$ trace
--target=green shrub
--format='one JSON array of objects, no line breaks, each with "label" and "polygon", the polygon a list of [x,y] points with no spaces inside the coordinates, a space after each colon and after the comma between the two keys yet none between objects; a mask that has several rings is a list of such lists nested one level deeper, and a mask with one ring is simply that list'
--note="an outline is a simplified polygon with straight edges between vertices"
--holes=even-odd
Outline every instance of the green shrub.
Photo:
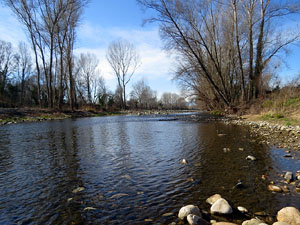
[{"label": "green shrub", "polygon": [[297,104],[298,103],[300,103],[300,98],[294,97],[296,98],[291,98],[287,99],[284,105],[286,107]]}]

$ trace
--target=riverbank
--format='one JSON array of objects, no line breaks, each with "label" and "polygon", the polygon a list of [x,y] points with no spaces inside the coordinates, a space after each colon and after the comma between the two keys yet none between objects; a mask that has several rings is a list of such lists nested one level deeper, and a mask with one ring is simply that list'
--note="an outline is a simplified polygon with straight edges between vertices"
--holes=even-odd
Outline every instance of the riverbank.
[{"label": "riverbank", "polygon": [[[221,118],[226,124],[241,125],[248,126],[252,134],[257,136],[261,143],[265,143],[266,144],[275,146],[278,148],[283,148],[291,150],[300,150],[300,126],[297,120],[292,120],[294,121],[293,125],[285,121],[287,120],[282,120],[283,118],[279,116],[276,119],[276,116],[273,117],[267,116],[271,114],[265,114],[263,115],[246,115],[241,117],[233,116],[228,116]],[[287,119],[290,121],[293,119]]]},{"label": "riverbank", "polygon": [[65,110],[61,111],[53,109],[26,108],[0,108],[0,125],[5,125],[17,123],[28,122],[34,122],[50,120],[58,120],[70,118],[96,117],[102,116],[125,115],[141,116],[154,115],[165,115],[179,113],[198,112],[194,110],[137,110],[115,111],[109,112],[111,111],[89,110],[77,110],[73,111],[69,110]]},{"label": "riverbank", "polygon": [[58,120],[70,118],[93,117],[100,116],[117,115],[122,113],[120,112],[107,112],[103,111],[85,110],[77,110],[73,111],[69,110],[65,110],[61,111],[53,109],[26,108],[0,108],[0,125],[4,125],[16,123],[29,122],[35,122],[49,120]]}]

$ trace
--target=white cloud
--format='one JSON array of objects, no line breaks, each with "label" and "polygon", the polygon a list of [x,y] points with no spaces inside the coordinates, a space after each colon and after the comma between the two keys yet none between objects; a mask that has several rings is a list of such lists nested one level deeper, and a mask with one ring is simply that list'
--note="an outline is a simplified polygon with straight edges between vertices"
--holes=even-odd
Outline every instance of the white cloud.
[{"label": "white cloud", "polygon": [[106,59],[106,51],[110,42],[119,38],[122,38],[127,40],[134,44],[140,54],[142,63],[136,72],[136,76],[142,76],[148,79],[154,79],[163,76],[169,80],[173,77],[170,72],[174,63],[174,57],[171,56],[161,48],[162,44],[159,37],[158,29],[153,29],[149,30],[143,29],[136,29],[106,28],[102,28],[98,26],[93,26],[87,23],[83,23],[79,29],[78,35],[79,39],[79,48],[76,49],[75,53],[82,53],[89,52],[95,54],[101,62],[99,66],[102,72],[102,76],[106,79],[114,79],[113,71]]},{"label": "white cloud", "polygon": [[5,41],[10,42],[15,46],[17,46],[19,41],[27,42],[27,39],[24,31],[22,26],[18,20],[16,18],[11,11],[11,10],[6,7],[0,7],[0,14],[2,18],[0,21],[0,39]]}]

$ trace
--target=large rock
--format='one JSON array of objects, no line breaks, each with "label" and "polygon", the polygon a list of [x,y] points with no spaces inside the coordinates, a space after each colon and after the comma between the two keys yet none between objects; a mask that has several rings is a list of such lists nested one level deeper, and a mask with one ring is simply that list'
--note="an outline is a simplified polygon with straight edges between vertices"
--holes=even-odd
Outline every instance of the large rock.
[{"label": "large rock", "polygon": [[300,225],[300,214],[299,210],[294,207],[286,207],[282,209],[277,213],[277,218],[278,222],[283,222],[287,223],[291,225]]},{"label": "large rock", "polygon": [[228,202],[225,199],[221,198],[219,199],[212,205],[210,209],[212,214],[230,214],[232,213],[232,209]]},{"label": "large rock", "polygon": [[227,222],[216,222],[218,223],[214,223],[214,225],[236,225],[238,224]]},{"label": "large rock", "polygon": [[247,220],[242,223],[242,225],[258,225],[264,222],[260,221],[262,220],[256,219],[250,219],[252,220]]},{"label": "large rock", "polygon": [[220,194],[216,194],[212,196],[207,199],[206,198],[206,202],[210,204],[211,205],[213,205],[218,199],[222,198]]},{"label": "large rock", "polygon": [[273,225],[291,225],[289,223],[283,222],[277,222],[273,223]]},{"label": "large rock", "polygon": [[200,217],[196,215],[190,214],[187,216],[187,220],[190,225],[209,225],[211,224]]},{"label": "large rock", "polygon": [[190,214],[192,214],[200,217],[201,215],[200,211],[198,207],[193,205],[188,205],[183,207],[182,207],[179,212],[178,217],[183,220],[186,217]]}]

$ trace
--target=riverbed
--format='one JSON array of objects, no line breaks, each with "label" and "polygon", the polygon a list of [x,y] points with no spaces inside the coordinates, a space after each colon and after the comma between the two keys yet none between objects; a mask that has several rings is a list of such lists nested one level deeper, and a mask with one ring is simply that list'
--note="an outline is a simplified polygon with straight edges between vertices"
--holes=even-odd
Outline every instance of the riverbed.
[{"label": "riverbed", "polygon": [[[178,223],[177,214],[182,205],[193,204],[208,212],[210,207],[204,200],[215,193],[221,194],[233,207],[244,206],[252,213],[262,212],[271,217],[275,216],[277,211],[286,206],[299,206],[300,194],[295,191],[295,186],[288,184],[289,193],[275,193],[268,191],[268,185],[271,181],[284,186],[282,175],[287,171],[295,172],[300,169],[299,152],[291,152],[292,157],[285,157],[287,149],[281,149],[266,145],[253,136],[247,127],[206,120],[211,116],[200,114],[186,114],[146,116],[114,116],[85,118],[5,125],[0,127],[0,224],[163,224]],[[250,154],[258,160],[252,161],[245,160]],[[182,159],[187,159],[188,165],[180,163]],[[242,182],[242,188],[236,188],[237,182]],[[236,221],[236,217],[232,216],[227,221]]]}]

